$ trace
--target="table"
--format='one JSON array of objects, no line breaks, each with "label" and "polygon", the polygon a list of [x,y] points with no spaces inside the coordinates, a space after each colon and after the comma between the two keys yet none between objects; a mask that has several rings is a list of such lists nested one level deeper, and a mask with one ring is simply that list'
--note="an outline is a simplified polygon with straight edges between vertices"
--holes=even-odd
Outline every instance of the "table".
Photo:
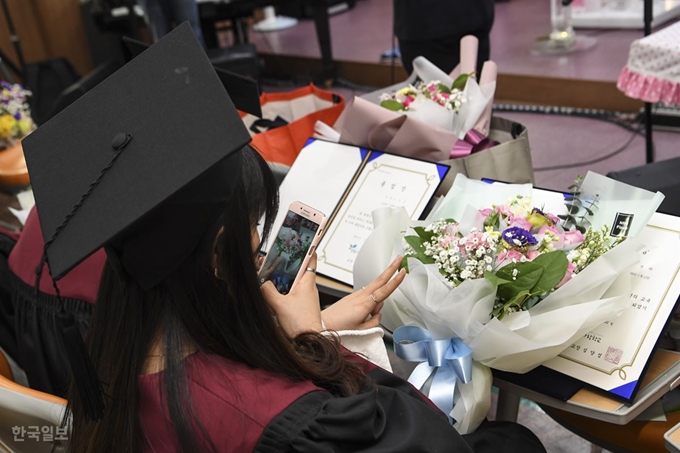
[{"label": "table", "polygon": [[588,389],[582,389],[567,401],[562,401],[494,377],[494,385],[499,388],[499,396],[497,414],[497,420],[516,421],[520,397],[529,399],[539,404],[551,407],[575,414],[614,424],[623,425],[627,424],[649,407],[665,394],[680,385],[680,352],[658,349],[654,356],[642,383],[642,387],[632,404],[628,404]]},{"label": "table", "polygon": [[654,161],[654,156],[652,134],[652,103],[663,102],[672,105],[680,105],[680,47],[679,43],[680,35],[680,22],[655,33],[651,33],[652,0],[645,0],[645,37],[631,43],[627,65],[623,69],[616,86],[629,97],[645,101],[646,145],[647,164]]}]

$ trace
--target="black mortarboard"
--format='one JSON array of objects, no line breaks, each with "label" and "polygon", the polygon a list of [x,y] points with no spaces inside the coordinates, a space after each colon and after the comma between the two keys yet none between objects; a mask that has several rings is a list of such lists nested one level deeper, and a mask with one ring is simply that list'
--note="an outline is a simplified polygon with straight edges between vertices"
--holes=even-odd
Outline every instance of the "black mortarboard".
[{"label": "black mortarboard", "polygon": [[250,137],[231,100],[188,24],[184,23],[27,137],[23,144],[46,246],[46,252],[52,275],[58,279],[100,247],[107,245],[107,253],[116,257],[124,270],[144,288],[152,288],[181,263],[197,245],[207,227],[214,223],[230,193],[239,168],[239,151],[250,141]]},{"label": "black mortarboard", "polygon": [[[259,87],[257,81],[215,66],[215,70],[237,109],[251,114],[261,118],[262,116]],[[135,58],[150,46],[143,42],[127,37],[122,37],[131,58]]]},{"label": "black mortarboard", "polygon": [[[159,283],[185,260],[199,244],[206,232],[214,228],[239,176],[241,149],[250,141],[250,137],[231,100],[189,25],[182,24],[22,141],[45,243],[43,256],[54,278],[58,279],[102,246],[118,271],[148,289]],[[86,419],[99,420],[105,412],[101,386],[72,313],[68,312],[64,303],[56,318],[62,327],[63,347],[68,356],[76,388],[81,398]],[[42,262],[36,271],[36,282],[40,281]]]}]

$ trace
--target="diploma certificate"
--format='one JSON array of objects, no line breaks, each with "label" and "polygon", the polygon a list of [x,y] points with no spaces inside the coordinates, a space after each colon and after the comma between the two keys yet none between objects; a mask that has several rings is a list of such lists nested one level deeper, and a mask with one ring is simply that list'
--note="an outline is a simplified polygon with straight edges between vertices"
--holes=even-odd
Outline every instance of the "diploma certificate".
[{"label": "diploma certificate", "polygon": [[630,305],[618,318],[607,321],[586,334],[554,359],[547,362],[543,365],[568,375],[627,400],[633,397],[658,339],[675,307],[680,291],[680,218],[656,213],[638,236],[645,246],[640,253],[640,263],[631,269],[632,283],[630,294]]},{"label": "diploma certificate", "polygon": [[326,230],[317,249],[318,259],[316,272],[353,286],[353,267],[356,256],[373,229],[372,211],[382,207],[404,207],[413,220],[418,220],[450,168],[446,165],[422,161],[358,147],[310,139],[301,152],[286,176],[280,188],[280,207],[278,216],[274,224],[276,230],[283,222],[287,206],[294,201],[299,201],[324,213],[328,218]]}]

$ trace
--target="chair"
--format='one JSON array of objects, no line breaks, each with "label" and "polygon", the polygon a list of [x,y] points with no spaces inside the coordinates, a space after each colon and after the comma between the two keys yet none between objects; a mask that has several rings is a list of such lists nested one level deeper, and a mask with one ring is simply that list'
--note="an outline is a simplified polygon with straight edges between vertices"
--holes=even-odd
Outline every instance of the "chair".
[{"label": "chair", "polygon": [[[33,390],[15,383],[11,378],[11,373],[4,353],[0,352],[0,451],[6,451],[12,453],[47,453],[53,450],[56,429],[60,426],[62,417],[67,403],[64,399],[45,393]],[[29,438],[28,434],[35,431],[36,426],[38,431],[37,439]],[[49,441],[45,431],[51,432],[53,441]],[[26,430],[23,435],[19,432],[22,428]]]}]

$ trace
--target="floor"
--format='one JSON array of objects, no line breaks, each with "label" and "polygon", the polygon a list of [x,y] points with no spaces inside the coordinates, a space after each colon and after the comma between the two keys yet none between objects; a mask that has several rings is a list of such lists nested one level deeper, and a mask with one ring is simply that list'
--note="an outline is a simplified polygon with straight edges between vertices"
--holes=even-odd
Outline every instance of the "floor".
[{"label": "floor", "polygon": [[[608,81],[615,81],[627,60],[629,46],[632,41],[642,36],[642,30],[577,30],[577,32],[597,38],[598,44],[594,49],[565,56],[532,56],[530,50],[536,38],[550,32],[549,0],[512,0],[496,4],[495,22],[491,35],[491,57],[498,65],[500,73]],[[354,9],[331,17],[331,32],[334,57],[338,60],[369,62],[378,62],[381,54],[392,47],[392,0],[359,0]],[[276,32],[263,33],[251,32],[251,38],[260,52],[295,56],[320,57],[313,21],[304,20],[292,28]]]}]

